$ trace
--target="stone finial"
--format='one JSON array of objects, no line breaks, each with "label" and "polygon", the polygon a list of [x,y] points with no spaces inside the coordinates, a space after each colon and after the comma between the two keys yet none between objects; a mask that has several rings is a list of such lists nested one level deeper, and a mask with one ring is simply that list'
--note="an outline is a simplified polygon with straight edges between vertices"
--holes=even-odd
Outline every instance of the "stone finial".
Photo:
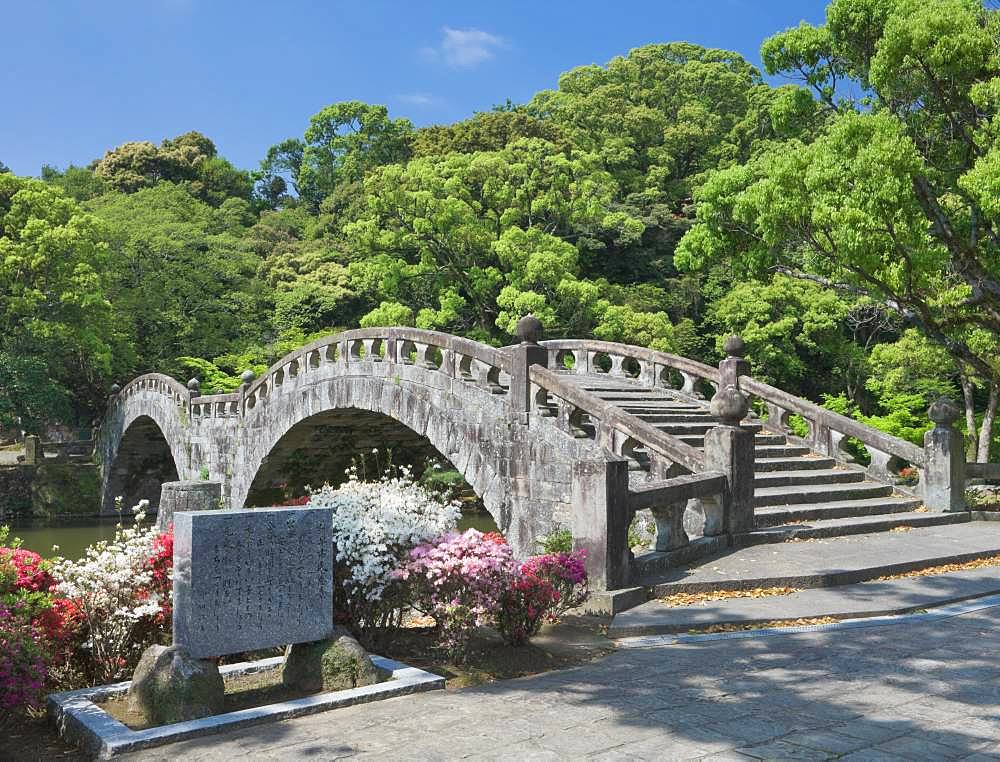
[{"label": "stone finial", "polygon": [[723,348],[727,357],[744,358],[746,349],[744,340],[740,336],[734,335],[730,335],[724,341]]},{"label": "stone finial", "polygon": [[121,390],[121,386],[115,382],[110,388],[110,395],[117,395]]},{"label": "stone finial", "polygon": [[198,394],[200,390],[200,382],[198,378],[193,378],[188,381],[187,386],[188,390],[193,394]]},{"label": "stone finial", "polygon": [[744,419],[749,410],[749,400],[735,385],[729,385],[719,390],[712,398],[710,404],[710,412],[722,424],[728,426],[736,426]]},{"label": "stone finial", "polygon": [[256,375],[253,371],[248,369],[243,372],[240,377],[242,384],[247,385],[251,384],[255,379]]},{"label": "stone finial", "polygon": [[518,321],[516,329],[516,336],[523,343],[532,344],[536,344],[541,340],[543,332],[543,327],[541,321],[530,313]]},{"label": "stone finial", "polygon": [[951,400],[946,397],[940,397],[930,405],[927,412],[929,419],[938,426],[945,427],[949,427],[959,418],[961,411],[957,405]]}]

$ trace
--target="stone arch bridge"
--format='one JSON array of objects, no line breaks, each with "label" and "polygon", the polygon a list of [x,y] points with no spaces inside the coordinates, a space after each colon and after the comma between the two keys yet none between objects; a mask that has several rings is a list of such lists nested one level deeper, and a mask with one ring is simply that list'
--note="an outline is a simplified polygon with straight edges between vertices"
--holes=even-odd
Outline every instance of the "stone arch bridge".
[{"label": "stone arch bridge", "polygon": [[[818,532],[833,534],[887,530],[896,526],[960,521],[965,467],[960,437],[951,426],[958,411],[944,401],[930,410],[936,423],[923,450],[751,378],[737,337],[726,341],[727,357],[716,367],[644,348],[589,340],[541,341],[541,324],[529,315],[518,326],[519,344],[501,349],[447,334],[402,327],[353,330],[316,340],[284,357],[258,379],[248,372],[236,393],[201,395],[196,380],[184,385],[164,375],[146,374],[113,391],[96,450],[102,468],[104,511],[112,510],[115,496],[156,501],[162,481],[205,478],[222,483],[224,507],[238,507],[294,465],[296,453],[339,454],[385,435],[441,454],[465,477],[520,555],[537,551],[537,540],[560,527],[571,528],[576,545],[587,549],[590,575],[598,588],[619,589],[730,545],[779,541]],[[629,526],[638,511],[649,517],[657,532],[651,550],[636,556],[629,546]],[[866,448],[870,465],[856,464],[843,448],[849,438]],[[903,484],[896,475],[903,465],[918,470],[918,484]],[[796,437],[789,425],[793,414],[806,424],[808,434]]]}]

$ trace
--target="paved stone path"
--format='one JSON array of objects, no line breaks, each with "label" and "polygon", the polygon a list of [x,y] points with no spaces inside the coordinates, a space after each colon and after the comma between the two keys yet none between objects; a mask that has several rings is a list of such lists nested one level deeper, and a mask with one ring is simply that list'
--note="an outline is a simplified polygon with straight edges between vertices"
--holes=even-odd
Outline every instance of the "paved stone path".
[{"label": "paved stone path", "polygon": [[974,521],[962,524],[916,528],[909,531],[862,534],[833,538],[759,545],[727,551],[721,557],[700,561],[697,567],[673,569],[663,575],[662,584],[656,586],[658,594],[715,589],[722,586],[734,587],[781,586],[812,587],[849,584],[891,573],[964,559],[1000,554],[1000,521]]},{"label": "paved stone path", "polygon": [[704,602],[686,606],[668,606],[659,600],[652,600],[615,615],[607,634],[614,637],[681,632],[714,624],[764,622],[830,616],[841,618],[861,617],[900,613],[972,598],[1000,593],[1000,566],[926,576],[869,582],[833,587],[804,590],[796,593],[758,598],[736,598]]},{"label": "paved stone path", "polygon": [[624,650],[593,664],[565,671],[470,689],[400,698],[185,742],[136,755],[133,759],[335,759],[345,757],[428,760],[468,758],[525,760],[594,757],[601,759],[875,759],[883,760],[1000,759],[1000,611],[998,607],[930,623]]}]

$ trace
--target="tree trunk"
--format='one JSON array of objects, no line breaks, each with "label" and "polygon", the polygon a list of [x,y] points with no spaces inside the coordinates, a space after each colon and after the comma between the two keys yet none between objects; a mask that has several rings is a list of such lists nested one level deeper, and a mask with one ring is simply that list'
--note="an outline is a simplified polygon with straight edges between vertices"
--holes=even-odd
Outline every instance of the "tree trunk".
[{"label": "tree trunk", "polygon": [[960,378],[963,394],[965,410],[967,431],[966,438],[966,457],[967,461],[974,461],[977,451],[977,431],[975,417],[974,391],[972,382],[965,374],[961,374]]},{"label": "tree trunk", "polygon": [[977,462],[989,462],[990,449],[993,430],[993,426],[1000,396],[997,382],[990,385],[990,392],[987,406],[979,433],[979,438],[977,458]]}]

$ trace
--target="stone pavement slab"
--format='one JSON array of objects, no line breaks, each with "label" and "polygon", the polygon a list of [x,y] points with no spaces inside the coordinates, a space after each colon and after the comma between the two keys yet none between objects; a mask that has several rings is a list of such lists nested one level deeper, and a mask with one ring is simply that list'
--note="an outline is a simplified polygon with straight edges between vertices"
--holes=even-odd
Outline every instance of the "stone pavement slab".
[{"label": "stone pavement slab", "polygon": [[615,616],[608,630],[609,638],[679,632],[715,624],[746,624],[788,619],[812,618],[830,616],[841,618],[876,616],[899,613],[1000,593],[1000,566],[930,576],[868,582],[834,587],[810,589],[795,593],[757,598],[735,598],[683,606],[668,606],[659,600],[652,600]]},{"label": "stone pavement slab", "polygon": [[702,642],[619,651],[602,660],[568,670],[460,690],[395,699],[184,742],[134,755],[131,760],[329,760],[345,758],[408,760],[494,759],[499,760],[563,760],[588,756],[608,760],[713,759],[915,759],[997,758],[1000,733],[1000,606],[933,622],[845,631],[808,632],[781,637]]},{"label": "stone pavement slab", "polygon": [[907,531],[857,535],[745,547],[702,561],[698,567],[669,570],[657,579],[641,582],[653,587],[656,596],[677,592],[697,592],[714,589],[744,589],[775,586],[814,587],[851,584],[881,576],[939,564],[1000,554],[1000,522],[975,521],[962,524],[917,528]]}]

